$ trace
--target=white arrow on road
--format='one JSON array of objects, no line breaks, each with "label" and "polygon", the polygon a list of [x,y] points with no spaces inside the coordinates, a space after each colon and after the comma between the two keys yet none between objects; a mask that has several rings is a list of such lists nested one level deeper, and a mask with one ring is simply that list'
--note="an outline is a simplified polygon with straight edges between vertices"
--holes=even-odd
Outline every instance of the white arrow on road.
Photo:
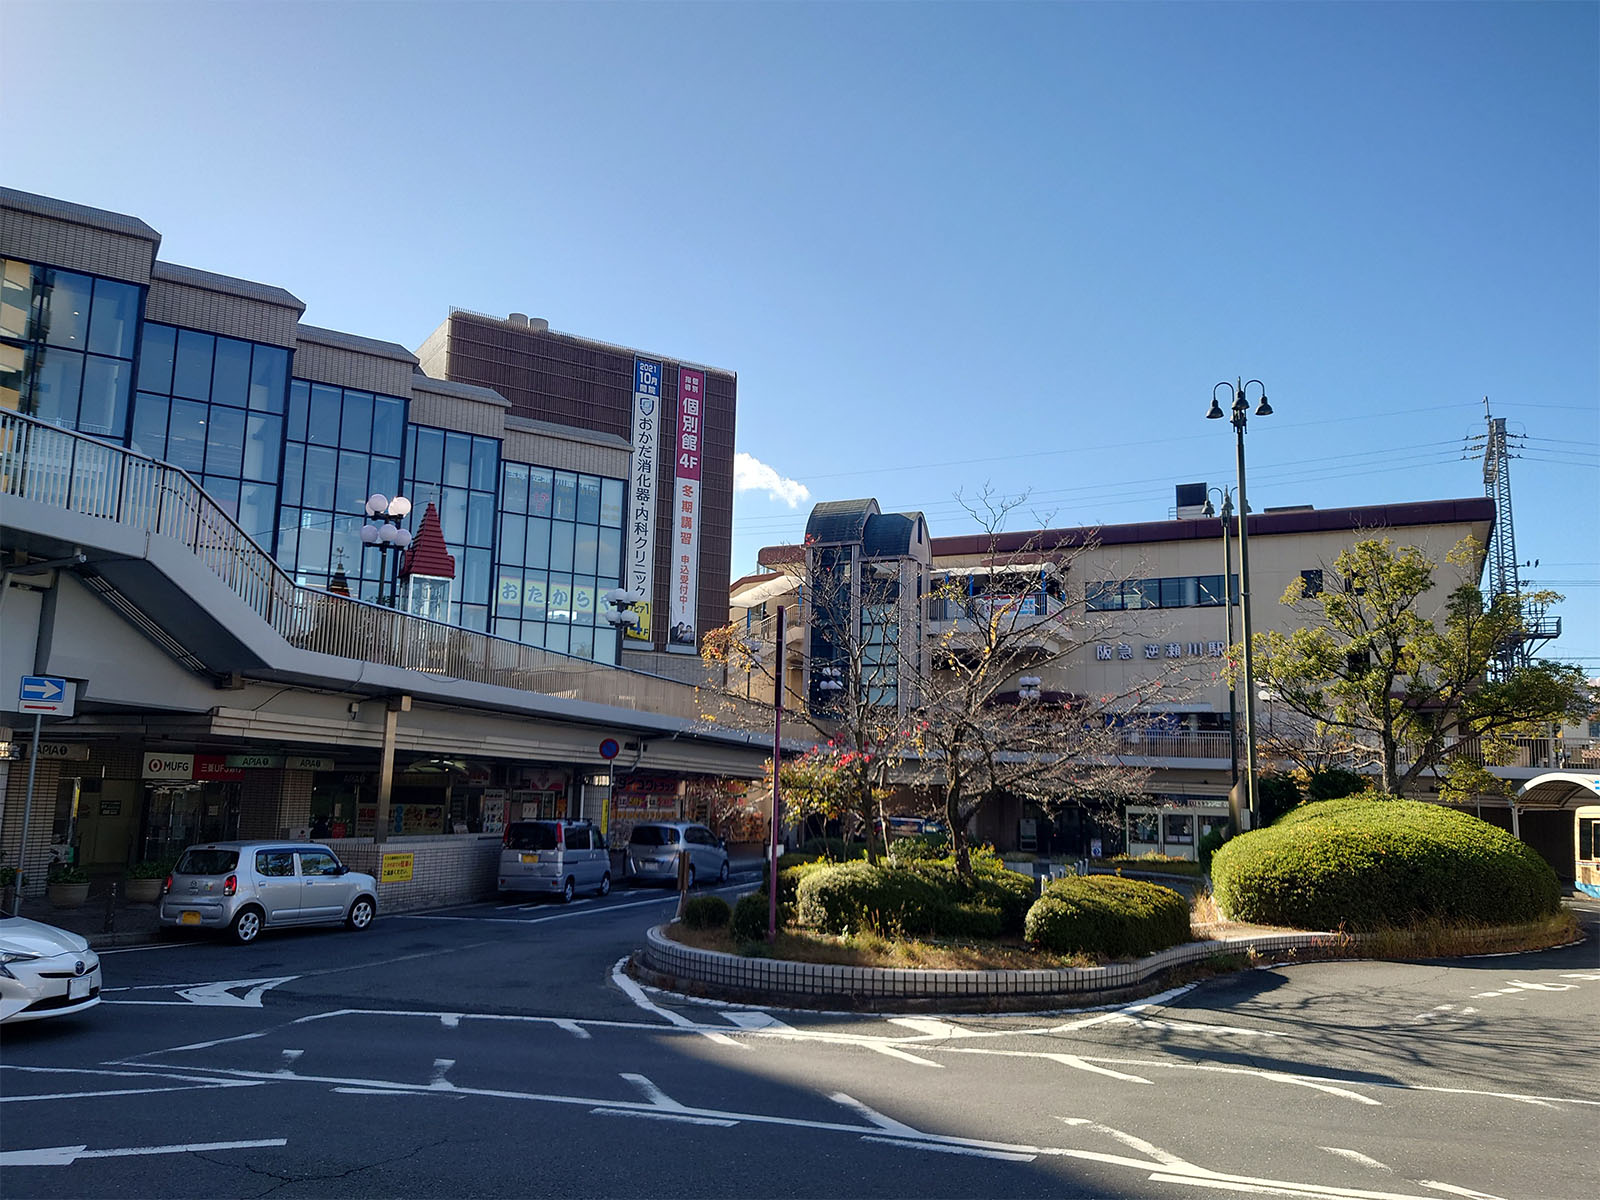
[{"label": "white arrow on road", "polygon": [[280,1147],[286,1145],[287,1138],[257,1140],[89,1150],[86,1146],[65,1146],[24,1150],[0,1151],[0,1167],[35,1166],[66,1166],[80,1159],[122,1157],[266,1147]]},{"label": "white arrow on road", "polygon": [[[267,989],[295,980],[298,976],[285,977],[224,981],[198,985],[180,990],[177,994],[192,1003],[208,1006],[263,1008],[261,996]],[[234,994],[237,989],[248,989],[241,995]]]}]

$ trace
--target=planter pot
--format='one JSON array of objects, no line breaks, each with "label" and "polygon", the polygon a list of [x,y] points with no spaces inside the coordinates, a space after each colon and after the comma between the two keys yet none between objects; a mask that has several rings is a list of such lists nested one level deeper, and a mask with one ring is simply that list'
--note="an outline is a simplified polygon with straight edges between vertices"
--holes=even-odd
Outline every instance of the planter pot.
[{"label": "planter pot", "polygon": [[74,908],[82,906],[87,900],[90,884],[85,883],[47,883],[47,898],[52,905],[58,908]]},{"label": "planter pot", "polygon": [[159,900],[164,879],[156,877],[148,878],[129,878],[124,884],[124,895],[127,902],[141,904],[153,904]]}]

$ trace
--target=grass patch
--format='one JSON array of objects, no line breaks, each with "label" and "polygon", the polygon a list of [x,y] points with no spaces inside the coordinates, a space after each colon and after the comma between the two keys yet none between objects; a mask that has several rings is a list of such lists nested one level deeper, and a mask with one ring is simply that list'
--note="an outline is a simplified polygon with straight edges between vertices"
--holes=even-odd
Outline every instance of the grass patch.
[{"label": "grass patch", "polygon": [[1136,857],[1121,855],[1102,860],[1105,864],[1117,869],[1186,876],[1197,878],[1205,874],[1200,864],[1185,858],[1155,854]]},{"label": "grass patch", "polygon": [[1564,909],[1558,913],[1525,922],[1502,925],[1486,925],[1430,919],[1405,928],[1382,928],[1366,933],[1358,947],[1363,956],[1387,959],[1445,958],[1540,950],[1571,943],[1579,938],[1579,927],[1575,915]]},{"label": "grass patch", "polygon": [[1100,963],[1088,955],[1033,952],[1018,937],[988,941],[924,938],[891,938],[870,930],[837,935],[799,928],[780,929],[775,945],[739,943],[724,930],[690,930],[678,923],[669,926],[663,931],[669,939],[700,949],[732,954],[749,954],[817,964],[908,969],[947,970],[1032,970],[1094,966]]}]

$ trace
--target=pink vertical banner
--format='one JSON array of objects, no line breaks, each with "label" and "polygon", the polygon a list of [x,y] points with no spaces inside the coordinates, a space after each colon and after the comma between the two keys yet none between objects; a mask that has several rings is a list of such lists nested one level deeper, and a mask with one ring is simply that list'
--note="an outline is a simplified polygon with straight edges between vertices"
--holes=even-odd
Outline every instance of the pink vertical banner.
[{"label": "pink vertical banner", "polygon": [[669,527],[673,534],[672,570],[667,650],[680,653],[698,653],[698,637],[696,611],[699,540],[699,504],[704,442],[704,412],[705,372],[694,368],[679,367],[675,478]]}]

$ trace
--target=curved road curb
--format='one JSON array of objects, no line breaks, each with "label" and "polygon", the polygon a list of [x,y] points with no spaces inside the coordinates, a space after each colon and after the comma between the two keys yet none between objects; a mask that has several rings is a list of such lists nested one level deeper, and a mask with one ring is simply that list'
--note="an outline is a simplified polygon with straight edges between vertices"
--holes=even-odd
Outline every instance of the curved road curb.
[{"label": "curved road curb", "polygon": [[669,940],[658,925],[649,930],[638,964],[676,990],[698,986],[724,995],[737,994],[795,1001],[824,998],[843,1002],[873,999],[953,1001],[988,1004],[1106,996],[1138,987],[1154,977],[1221,955],[1245,953],[1270,954],[1304,950],[1320,951],[1348,944],[1348,938],[1325,932],[1239,936],[1186,943],[1133,962],[1110,964],[1102,967],[1029,970],[934,970],[857,967],[748,957],[694,948]]}]

